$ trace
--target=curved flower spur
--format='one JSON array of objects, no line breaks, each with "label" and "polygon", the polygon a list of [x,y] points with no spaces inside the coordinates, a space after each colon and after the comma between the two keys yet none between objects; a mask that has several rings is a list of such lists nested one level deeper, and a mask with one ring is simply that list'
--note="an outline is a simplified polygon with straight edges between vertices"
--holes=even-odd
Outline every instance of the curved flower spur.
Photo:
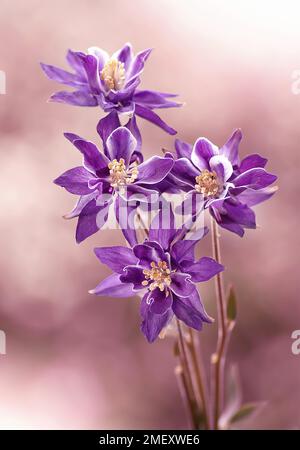
[{"label": "curved flower spur", "polygon": [[[128,128],[120,127],[110,133],[105,143],[105,153],[101,153],[94,143],[85,140],[76,135],[69,133],[65,133],[65,137],[83,154],[83,165],[66,171],[53,182],[73,194],[81,196],[72,212],[65,217],[69,218],[78,217],[78,222],[76,232],[76,241],[79,243],[102,228],[108,219],[109,209],[114,202],[117,221],[122,219],[119,213],[120,197],[126,203],[130,201],[130,209],[135,209],[139,202],[155,202],[160,192],[151,187],[162,181],[172,168],[173,164],[173,159],[154,156],[139,164],[139,153],[136,153],[137,141]],[[136,242],[135,230],[124,227],[124,234],[131,244]]]},{"label": "curved flower spur", "polygon": [[[177,139],[176,146],[177,159],[174,164],[171,174],[181,182],[181,188],[187,192],[187,200],[182,207],[184,211],[186,205],[197,204],[191,201],[191,196],[201,195],[204,202],[204,207],[209,209],[210,213],[220,226],[242,236],[245,228],[256,228],[255,214],[251,207],[268,199],[277,191],[276,187],[268,187],[278,178],[264,170],[267,160],[256,154],[249,155],[240,162],[238,152],[238,147],[243,135],[240,130],[236,130],[224,145],[220,149],[204,137],[198,138],[193,147]],[[193,211],[196,216],[198,211]]]},{"label": "curved flower spur", "polygon": [[199,240],[183,240],[178,238],[183,230],[174,228],[166,229],[162,226],[161,214],[159,213],[150,226],[148,238],[141,244],[136,244],[132,248],[122,247],[103,247],[95,249],[95,253],[99,260],[115,272],[115,273],[102,281],[91,293],[101,296],[129,297],[138,294],[142,296],[141,305],[141,312],[142,322],[141,329],[149,342],[153,342],[164,328],[169,324],[174,315],[188,326],[198,330],[202,328],[203,322],[209,323],[213,321],[206,313],[195,283],[207,281],[218,273],[224,270],[223,266],[210,257],[205,257],[195,260],[195,247]]},{"label": "curved flower spur", "polygon": [[144,69],[144,65],[152,50],[148,49],[134,55],[131,44],[127,43],[110,57],[107,52],[97,47],[90,47],[86,53],[68,50],[66,60],[74,72],[69,72],[51,65],[41,63],[41,67],[48,78],[76,89],[74,92],[64,91],[56,92],[50,97],[50,101],[69,104],[77,106],[99,106],[107,113],[114,111],[131,116],[137,115],[151,122],[170,134],[176,134],[176,131],[165,123],[153,110],[181,106],[181,104],[169,99],[178,96],[173,94],[163,93],[151,90],[138,90],[141,75]]}]

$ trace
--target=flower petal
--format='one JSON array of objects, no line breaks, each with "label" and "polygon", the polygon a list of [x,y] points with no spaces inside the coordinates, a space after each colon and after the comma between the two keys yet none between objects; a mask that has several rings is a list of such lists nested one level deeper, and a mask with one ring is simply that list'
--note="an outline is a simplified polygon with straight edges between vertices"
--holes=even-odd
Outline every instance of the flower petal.
[{"label": "flower petal", "polygon": [[237,165],[239,161],[238,151],[238,147],[240,142],[242,138],[242,133],[240,129],[238,129],[234,131],[232,135],[228,140],[220,149],[220,154],[221,154],[228,158],[228,159],[232,164],[233,165]]},{"label": "flower petal", "polygon": [[122,298],[122,297],[126,298],[135,295],[132,289],[132,285],[128,284],[125,284],[120,281],[120,274],[113,274],[106,278],[97,285],[93,290],[89,291],[89,293],[101,296],[118,297]]},{"label": "flower petal", "polygon": [[162,108],[179,107],[183,104],[168,100],[168,98],[162,94],[158,92],[150,90],[140,90],[134,93],[133,100],[134,102],[143,106],[147,107],[151,109]]},{"label": "flower petal", "polygon": [[238,200],[242,203],[248,204],[246,205],[250,207],[251,207],[256,205],[271,198],[278,189],[278,188],[279,187],[276,186],[272,187],[268,187],[264,189],[256,190],[250,189],[248,188],[244,190],[241,194],[237,195]]},{"label": "flower petal", "polygon": [[78,90],[73,92],[65,91],[60,91],[55,93],[51,95],[49,101],[54,102],[70,104],[76,106],[97,106],[98,104],[97,99],[86,90]]},{"label": "flower petal", "polygon": [[223,214],[219,214],[217,208],[213,207],[209,208],[210,213],[217,222],[219,226],[238,235],[241,237],[245,236],[244,235],[244,231],[243,227],[239,224],[235,222],[232,221],[227,215]]},{"label": "flower petal", "polygon": [[96,173],[97,171],[108,170],[108,165],[110,161],[108,159],[104,154],[99,151],[95,144],[92,143],[83,139],[78,139],[73,141],[73,145],[82,153],[84,159],[83,163],[85,168],[91,172]]},{"label": "flower petal", "polygon": [[231,176],[233,172],[233,168],[229,160],[225,156],[221,155],[214,155],[209,161],[209,165],[212,170],[216,172],[218,178],[221,180],[226,182]]},{"label": "flower petal", "polygon": [[185,222],[182,228],[183,230],[182,238],[184,239],[200,241],[208,232],[208,227],[204,226],[204,210],[202,210],[196,215],[197,216],[190,219]]},{"label": "flower petal", "polygon": [[171,173],[172,175],[182,182],[193,188],[195,187],[196,182],[195,178],[200,174],[199,170],[192,164],[193,163],[186,158],[184,157],[178,159],[174,161],[174,164]]},{"label": "flower petal", "polygon": [[109,204],[105,203],[104,205],[98,206],[95,200],[92,200],[83,208],[79,216],[76,231],[76,242],[79,243],[98,231],[103,226],[107,219],[108,215]]},{"label": "flower petal", "polygon": [[101,138],[103,142],[103,146],[106,147],[106,142],[111,133],[121,125],[117,111],[112,111],[106,116],[99,121],[97,127],[97,131]]},{"label": "flower petal", "polygon": [[196,167],[200,170],[209,169],[209,161],[213,156],[218,154],[218,147],[211,142],[207,139],[203,137],[198,138],[193,147],[191,155],[191,160]]},{"label": "flower petal", "polygon": [[143,273],[143,268],[139,266],[133,265],[135,266],[129,265],[124,268],[122,275],[121,273],[120,280],[124,283],[130,283],[133,285],[133,289],[136,290],[145,289],[145,286],[142,285],[142,283],[145,279],[145,277]]},{"label": "flower petal", "polygon": [[177,131],[166,124],[155,112],[148,108],[137,104],[135,106],[135,114],[139,116],[163,129],[165,131],[171,135],[176,135]]},{"label": "flower petal", "polygon": [[106,142],[107,150],[111,160],[115,159],[119,161],[122,157],[124,160],[127,167],[130,162],[132,154],[137,146],[137,141],[129,130],[125,127],[119,127],[111,133]]},{"label": "flower petal", "polygon": [[[69,170],[65,172],[60,176],[54,180],[54,183],[64,188],[69,192],[73,194],[83,195],[91,193],[91,189],[89,187],[88,182],[95,179],[92,174],[83,167],[77,167]],[[97,178],[96,179],[99,182]]]},{"label": "flower petal", "polygon": [[[152,247],[151,242],[147,241],[143,244],[138,244],[133,247],[133,252],[135,256],[139,261],[139,264],[144,267],[149,267],[152,262],[158,263],[159,260],[165,261],[167,260],[164,252],[162,248],[158,245],[153,246]],[[156,242],[153,244],[157,244]]]},{"label": "flower petal", "polygon": [[195,245],[196,245],[198,241],[196,240],[178,240],[172,247],[171,252],[171,256],[173,256],[175,260],[179,265],[181,261],[185,260],[194,261]]},{"label": "flower petal", "polygon": [[136,210],[137,205],[131,205],[119,196],[116,196],[114,207],[116,219],[120,227],[125,238],[131,247],[138,243],[135,227],[134,221]]},{"label": "flower petal", "polygon": [[101,91],[101,85],[99,73],[99,62],[98,58],[93,55],[89,54],[91,55],[83,55],[82,58],[82,63],[86,73],[91,93],[96,95],[100,93]]},{"label": "flower petal", "polygon": [[[197,239],[185,239],[183,234],[179,240],[174,243],[171,248],[171,255],[176,261],[179,266],[182,261],[193,261],[194,263],[195,246],[202,238],[206,236],[209,231],[208,227],[201,227],[201,234],[197,233]],[[187,231],[190,232],[193,225],[188,223]]]},{"label": "flower petal", "polygon": [[189,260],[182,261],[181,265],[182,269],[186,271],[190,275],[193,282],[202,282],[207,281],[217,274],[224,270],[224,266],[215,261],[213,258],[207,257],[203,257],[197,262],[193,263]]},{"label": "flower petal", "polygon": [[141,73],[143,71],[144,65],[150,54],[152,50],[153,49],[147,49],[145,50],[140,52],[134,57],[130,66],[127,73],[127,80],[128,82],[134,78],[138,77]]},{"label": "flower petal", "polygon": [[54,66],[42,63],[40,63],[42,69],[49,79],[53,80],[66,85],[74,87],[80,88],[80,86],[84,86],[86,83],[82,78],[78,76],[78,74],[71,73],[69,72]]},{"label": "flower petal", "polygon": [[277,178],[276,176],[269,173],[263,168],[253,168],[243,173],[237,177],[233,181],[235,187],[247,187],[253,189],[261,189],[266,187],[273,183]]},{"label": "flower petal", "polygon": [[200,298],[199,294],[195,288],[193,292],[189,297],[183,298],[177,296],[173,296],[173,303],[172,307],[173,311],[177,318],[183,321],[186,325],[191,327],[197,330],[202,330],[202,322],[210,323],[213,321],[208,315],[205,310]]},{"label": "flower petal", "polygon": [[140,79],[136,78],[128,83],[120,90],[110,90],[107,95],[108,100],[119,106],[118,111],[121,112],[127,113],[129,112],[123,109],[124,108],[123,104],[125,104],[129,101],[129,106],[131,104],[130,108],[133,108],[135,104],[133,101],[133,95],[137,87],[140,83]]},{"label": "flower petal", "polygon": [[164,250],[168,250],[172,241],[175,236],[177,231],[175,225],[175,220],[171,205],[167,203],[160,210],[151,223],[149,230],[149,240],[158,242]]},{"label": "flower petal", "polygon": [[122,115],[125,117],[131,117],[134,115],[135,111],[135,106],[134,102],[131,101],[125,102],[126,103],[125,105],[121,103],[117,104],[117,105],[111,102],[110,104],[113,105],[108,108],[107,111],[114,109],[121,115]]},{"label": "flower petal", "polygon": [[124,46],[113,54],[112,57],[113,58],[117,59],[119,61],[124,64],[125,71],[127,71],[133,59],[133,54],[132,47],[130,43],[126,43]]},{"label": "flower petal", "polygon": [[124,200],[132,202],[138,202],[151,204],[151,203],[155,204],[157,202],[159,194],[156,190],[147,188],[143,186],[134,183],[127,185],[123,191],[120,191],[120,195]]},{"label": "flower petal", "polygon": [[128,122],[125,126],[128,128],[135,138],[137,142],[137,145],[134,152],[132,156],[132,160],[137,160],[138,164],[139,163],[143,161],[143,155],[141,151],[142,140],[140,131],[137,125],[136,117],[134,114],[133,116]]},{"label": "flower petal", "polygon": [[105,247],[95,248],[94,251],[97,257],[101,262],[109,267],[113,271],[122,274],[124,273],[124,267],[129,265],[136,264],[138,260],[133,253],[132,249],[126,247],[120,246],[115,246],[111,247]]},{"label": "flower petal", "polygon": [[241,162],[241,163],[239,167],[239,172],[241,173],[245,172],[250,169],[259,167],[264,168],[267,163],[267,159],[262,157],[258,154],[251,154],[244,158]]},{"label": "flower petal", "polygon": [[256,229],[256,224],[255,215],[254,211],[245,204],[239,203],[233,203],[228,201],[223,204],[226,211],[228,217],[231,221],[239,224],[247,228]]},{"label": "flower petal", "polygon": [[[159,193],[164,194],[162,193],[171,194],[179,194],[181,195],[183,191],[189,190],[189,186],[181,182],[170,173],[160,182],[155,184],[155,188]],[[169,157],[168,154],[165,154],[165,158]]]},{"label": "flower petal", "polygon": [[206,202],[205,201],[204,196],[195,190],[191,190],[185,194],[184,199],[181,204],[177,206],[175,210],[177,214],[181,214],[183,218],[185,216],[190,216],[190,218],[192,218],[199,214],[204,210],[204,206],[206,206]]},{"label": "flower petal", "polygon": [[73,133],[65,132],[64,135],[64,137],[70,141],[72,143],[76,140],[84,140],[83,138],[78,135],[77,135]]},{"label": "flower petal", "polygon": [[109,59],[109,55],[107,52],[100,48],[95,46],[88,48],[88,54],[91,55],[92,55],[97,59],[98,63],[98,70],[101,71],[106,63]]},{"label": "flower petal", "polygon": [[175,142],[175,148],[178,158],[182,158],[184,157],[190,159],[191,157],[192,149],[192,145],[178,139],[176,139]]},{"label": "flower petal", "polygon": [[72,51],[70,48],[67,52],[66,57],[67,62],[82,79],[86,84],[87,80],[84,69],[83,70],[82,60],[82,56],[85,54],[81,52]]},{"label": "flower petal", "polygon": [[141,305],[141,314],[143,320],[141,326],[141,330],[142,332],[150,343],[154,342],[157,337],[164,327],[166,327],[174,315],[172,309],[170,308],[163,314],[155,314],[151,312],[149,307],[146,302],[148,296],[148,292],[142,300]]},{"label": "flower petal", "polygon": [[174,294],[179,296],[182,297],[187,297],[192,294],[195,288],[195,286],[191,281],[191,277],[188,273],[184,273],[176,272],[171,275],[171,279],[172,281],[170,287]]},{"label": "flower petal", "polygon": [[150,312],[156,314],[162,315],[163,314],[169,309],[171,308],[173,300],[171,294],[164,291],[159,291],[161,290],[157,288],[152,291],[150,291],[146,300],[149,305]]},{"label": "flower petal", "polygon": [[138,177],[135,183],[150,184],[154,184],[159,182],[163,180],[172,168],[174,163],[173,159],[169,158],[165,158],[157,156],[154,156],[149,159],[138,166]]},{"label": "flower petal", "polygon": [[84,207],[92,200],[96,198],[98,195],[97,189],[89,194],[81,196],[78,200],[76,204],[71,212],[64,215],[64,218],[67,219],[71,219],[75,217],[79,216],[79,215]]}]

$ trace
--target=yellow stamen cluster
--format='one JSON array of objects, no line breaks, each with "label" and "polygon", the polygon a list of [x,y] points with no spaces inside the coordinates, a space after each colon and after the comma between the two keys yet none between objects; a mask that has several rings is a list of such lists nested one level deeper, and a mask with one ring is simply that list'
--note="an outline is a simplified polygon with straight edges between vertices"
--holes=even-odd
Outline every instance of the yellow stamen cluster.
[{"label": "yellow stamen cluster", "polygon": [[126,169],[125,161],[122,157],[119,161],[115,159],[108,164],[108,166],[110,173],[110,183],[112,187],[116,188],[125,186],[134,182],[138,175],[137,163],[135,161],[130,169]]},{"label": "yellow stamen cluster", "polygon": [[105,85],[108,90],[115,89],[113,90],[118,90],[122,89],[125,83],[126,78],[125,73],[124,63],[121,62],[114,58],[110,58],[106,63],[100,74],[101,79],[104,81]]},{"label": "yellow stamen cluster", "polygon": [[[155,262],[150,262],[151,269],[144,269],[143,274],[145,275],[145,279],[142,283],[143,286],[149,286],[150,291],[152,291],[157,288],[163,291],[169,287],[171,283],[171,271],[168,266],[166,262],[159,260],[157,266]],[[151,284],[149,285],[149,281]]]},{"label": "yellow stamen cluster", "polygon": [[219,193],[220,187],[215,170],[211,172],[205,169],[200,175],[196,177],[195,182],[196,180],[195,188],[198,192],[204,195],[204,197],[214,197]]}]

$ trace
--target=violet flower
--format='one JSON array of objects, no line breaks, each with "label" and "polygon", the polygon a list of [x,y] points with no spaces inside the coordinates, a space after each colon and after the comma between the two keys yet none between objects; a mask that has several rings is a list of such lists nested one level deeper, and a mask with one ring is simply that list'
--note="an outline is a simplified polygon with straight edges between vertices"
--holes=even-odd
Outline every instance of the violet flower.
[{"label": "violet flower", "polygon": [[[268,187],[278,178],[264,170],[267,160],[256,154],[249,155],[240,162],[238,152],[238,147],[243,135],[240,130],[236,130],[224,145],[220,149],[204,137],[198,138],[193,147],[177,139],[175,147],[178,159],[174,163],[170,176],[174,177],[181,183],[179,187],[189,193],[182,207],[187,207],[196,203],[191,200],[201,194],[203,201],[201,207],[208,208],[211,214],[220,226],[242,236],[245,228],[256,228],[255,214],[251,207],[268,199],[275,193],[277,187]],[[198,210],[193,212],[197,214]]]},{"label": "violet flower", "polygon": [[[152,157],[139,165],[139,159],[136,153],[137,141],[128,128],[124,127],[119,127],[110,134],[105,143],[105,153],[101,153],[93,143],[71,133],[65,133],[65,137],[70,140],[73,144],[83,155],[83,165],[66,171],[53,182],[73,194],[81,196],[72,212],[64,217],[68,218],[79,217],[76,232],[76,241],[79,243],[102,228],[107,220],[110,207],[114,204],[116,217],[120,224],[123,219],[120,215],[120,202],[127,204],[133,201],[134,205],[127,208],[135,209],[138,202],[146,202],[155,201],[158,196],[158,191],[150,187],[163,180],[173,166],[173,160],[156,156]],[[127,223],[122,232],[130,243],[136,243],[136,231],[132,228],[127,228]]]},{"label": "violet flower", "polygon": [[72,92],[68,91],[55,92],[49,100],[79,106],[99,106],[107,113],[114,111],[127,114],[131,117],[135,114],[155,124],[170,134],[176,134],[175,130],[167,125],[153,110],[180,106],[182,105],[169,99],[177,95],[147,90],[137,90],[145,63],[151,52],[151,48],[134,55],[132,49],[131,44],[127,43],[110,57],[107,52],[97,47],[89,48],[87,54],[80,52],[68,51],[66,57],[68,63],[74,72],[69,72],[51,65],[41,63],[42,68],[48,78],[76,89]]},{"label": "violet flower", "polygon": [[179,238],[181,230],[177,230],[173,228],[165,229],[157,222],[157,216],[152,223],[149,230],[149,237],[141,244],[135,244],[133,248],[121,247],[104,247],[95,249],[95,253],[99,260],[113,270],[114,274],[103,280],[91,293],[101,296],[127,297],[138,294],[142,296],[140,313],[142,318],[141,330],[149,342],[153,342],[157,337],[164,327],[168,325],[174,315],[188,326],[198,330],[202,328],[203,322],[209,323],[213,321],[206,312],[203,305],[195,283],[207,281],[219,272],[223,271],[224,267],[211,258],[205,257],[195,260],[194,250],[198,240],[183,240]]}]

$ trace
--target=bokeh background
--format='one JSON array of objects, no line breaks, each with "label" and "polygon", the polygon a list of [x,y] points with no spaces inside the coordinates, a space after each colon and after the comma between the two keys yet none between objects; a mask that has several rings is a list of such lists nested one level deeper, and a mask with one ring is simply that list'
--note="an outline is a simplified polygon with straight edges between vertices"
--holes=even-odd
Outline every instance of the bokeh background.
[{"label": "bokeh background", "polygon": [[[71,131],[97,141],[95,126],[102,112],[95,108],[86,109],[45,102],[59,86],[45,78],[39,66],[40,61],[64,66],[65,49],[84,50],[93,44],[112,52],[129,40],[137,51],[149,47],[156,49],[147,63],[142,86],[177,93],[186,104],[183,108],[163,111],[162,116],[179,131],[177,136],[192,143],[201,134],[222,145],[235,127],[242,128],[244,135],[240,153],[259,152],[269,158],[269,170],[279,175],[280,190],[273,199],[257,208],[259,228],[255,231],[248,231],[243,239],[224,231],[222,235],[223,261],[227,268],[226,280],[235,284],[238,295],[238,321],[230,348],[230,361],[239,364],[245,401],[264,400],[269,401],[262,414],[243,424],[244,428],[300,428],[300,357],[291,353],[291,332],[300,328],[299,277],[299,234],[300,96],[293,87],[293,73],[300,68],[300,4],[296,1],[136,0],[54,0],[50,2],[2,0],[0,8],[0,69],[7,73],[6,95],[0,95],[1,206],[0,237],[0,328],[6,332],[8,354],[0,356],[0,428],[158,428],[185,428],[186,421],[173,370],[172,341],[167,339],[148,345],[139,330],[138,299],[102,299],[86,293],[110,272],[95,259],[92,250],[94,246],[123,243],[118,231],[99,233],[78,246],[74,241],[75,221],[64,221],[61,216],[71,209],[75,198],[51,183],[63,171],[78,164],[80,156],[61,134],[65,131]],[[144,142],[144,152],[149,156],[165,148],[172,149],[173,138],[140,119]],[[213,282],[200,287],[206,307],[211,314],[215,314]],[[215,347],[215,325],[203,329],[201,340],[208,353]],[[210,255],[210,240],[208,236],[198,252]]]}]

